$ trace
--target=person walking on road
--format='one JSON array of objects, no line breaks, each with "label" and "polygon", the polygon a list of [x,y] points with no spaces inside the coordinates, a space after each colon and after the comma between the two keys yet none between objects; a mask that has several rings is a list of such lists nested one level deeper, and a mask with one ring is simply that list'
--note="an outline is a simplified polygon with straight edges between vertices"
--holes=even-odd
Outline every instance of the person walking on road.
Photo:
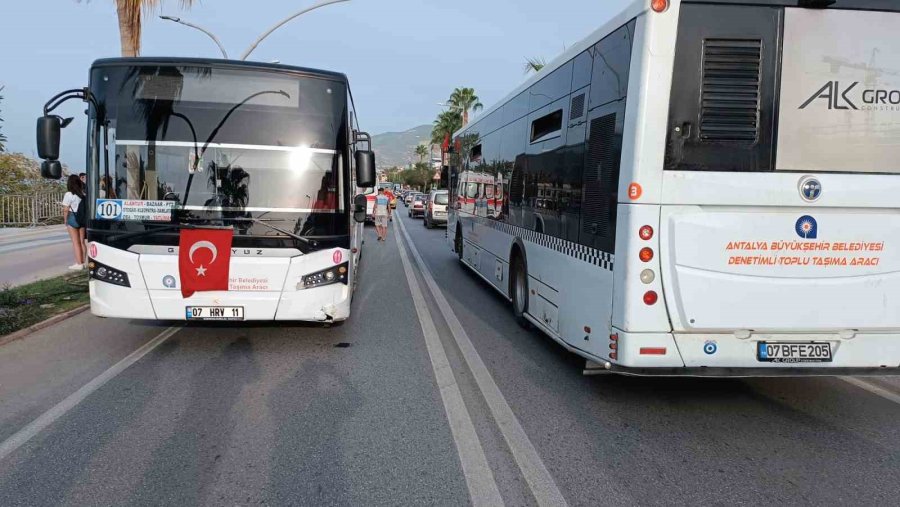
[{"label": "person walking on road", "polygon": [[[84,262],[86,254],[84,245],[85,241],[85,224],[80,223],[78,218],[79,214],[78,212],[82,205],[85,197],[84,190],[84,186],[78,175],[72,174],[67,178],[67,191],[62,201],[63,207],[63,216],[67,231],[72,241],[75,263],[67,268],[71,270],[80,270],[84,268]],[[80,216],[84,216],[83,211]]]},{"label": "person walking on road", "polygon": [[387,234],[388,222],[391,217],[391,212],[389,204],[390,200],[385,193],[383,188],[379,188],[375,201],[374,212],[376,232],[378,236],[378,241],[385,241]]}]

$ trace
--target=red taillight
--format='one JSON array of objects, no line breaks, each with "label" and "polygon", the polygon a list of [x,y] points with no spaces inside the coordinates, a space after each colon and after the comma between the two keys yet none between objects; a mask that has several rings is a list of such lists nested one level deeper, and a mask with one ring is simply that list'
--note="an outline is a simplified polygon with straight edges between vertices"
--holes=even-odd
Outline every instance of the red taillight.
[{"label": "red taillight", "polygon": [[653,236],[654,231],[652,227],[647,225],[641,227],[639,231],[639,235],[642,240],[650,240]]},{"label": "red taillight", "polygon": [[610,359],[615,360],[617,359],[617,352],[615,351],[613,351],[609,353],[609,357]]},{"label": "red taillight", "polygon": [[654,291],[648,291],[643,295],[643,300],[646,305],[654,305],[658,300],[658,294]]},{"label": "red taillight", "polygon": [[655,12],[660,13],[665,11],[668,7],[668,0],[651,0],[651,9]]},{"label": "red taillight", "polygon": [[639,349],[641,355],[666,355],[667,351],[666,347],[643,347]]},{"label": "red taillight", "polygon": [[609,344],[609,348],[612,350],[617,350],[617,343],[615,342],[613,342]]},{"label": "red taillight", "polygon": [[654,253],[652,249],[648,247],[645,247],[640,250],[639,255],[640,260],[645,263],[650,261],[653,259]]}]

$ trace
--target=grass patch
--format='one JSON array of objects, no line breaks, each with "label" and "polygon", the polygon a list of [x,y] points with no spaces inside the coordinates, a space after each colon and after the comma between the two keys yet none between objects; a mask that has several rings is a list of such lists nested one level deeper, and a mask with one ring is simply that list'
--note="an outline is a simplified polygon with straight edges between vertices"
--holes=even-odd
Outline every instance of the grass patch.
[{"label": "grass patch", "polygon": [[0,336],[4,336],[42,321],[53,316],[89,303],[88,280],[87,270],[15,287],[0,287]]}]

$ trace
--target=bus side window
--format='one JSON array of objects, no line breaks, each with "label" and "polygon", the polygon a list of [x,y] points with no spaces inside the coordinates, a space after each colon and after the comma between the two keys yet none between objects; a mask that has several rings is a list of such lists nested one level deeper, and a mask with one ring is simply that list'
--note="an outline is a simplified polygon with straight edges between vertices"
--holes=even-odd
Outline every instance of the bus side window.
[{"label": "bus side window", "polygon": [[627,85],[627,77],[629,72],[634,24],[631,23],[612,33],[595,46],[592,81],[590,90],[591,100],[583,174],[583,195],[581,225],[578,242],[614,254],[618,199],[618,190]]}]

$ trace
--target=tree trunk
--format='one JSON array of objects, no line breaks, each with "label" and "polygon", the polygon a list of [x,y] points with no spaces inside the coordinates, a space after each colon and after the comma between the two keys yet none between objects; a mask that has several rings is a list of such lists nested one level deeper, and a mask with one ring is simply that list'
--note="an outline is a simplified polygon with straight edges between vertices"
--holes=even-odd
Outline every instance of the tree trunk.
[{"label": "tree trunk", "polygon": [[464,109],[463,112],[463,122],[462,126],[465,127],[468,123],[469,117],[469,113],[467,109]]},{"label": "tree trunk", "polygon": [[128,0],[116,0],[116,7],[117,11],[120,35],[121,57],[134,57],[138,56],[140,48],[140,7],[137,7],[138,11],[136,14],[138,25],[134,26],[135,14],[130,11],[134,8]]}]

